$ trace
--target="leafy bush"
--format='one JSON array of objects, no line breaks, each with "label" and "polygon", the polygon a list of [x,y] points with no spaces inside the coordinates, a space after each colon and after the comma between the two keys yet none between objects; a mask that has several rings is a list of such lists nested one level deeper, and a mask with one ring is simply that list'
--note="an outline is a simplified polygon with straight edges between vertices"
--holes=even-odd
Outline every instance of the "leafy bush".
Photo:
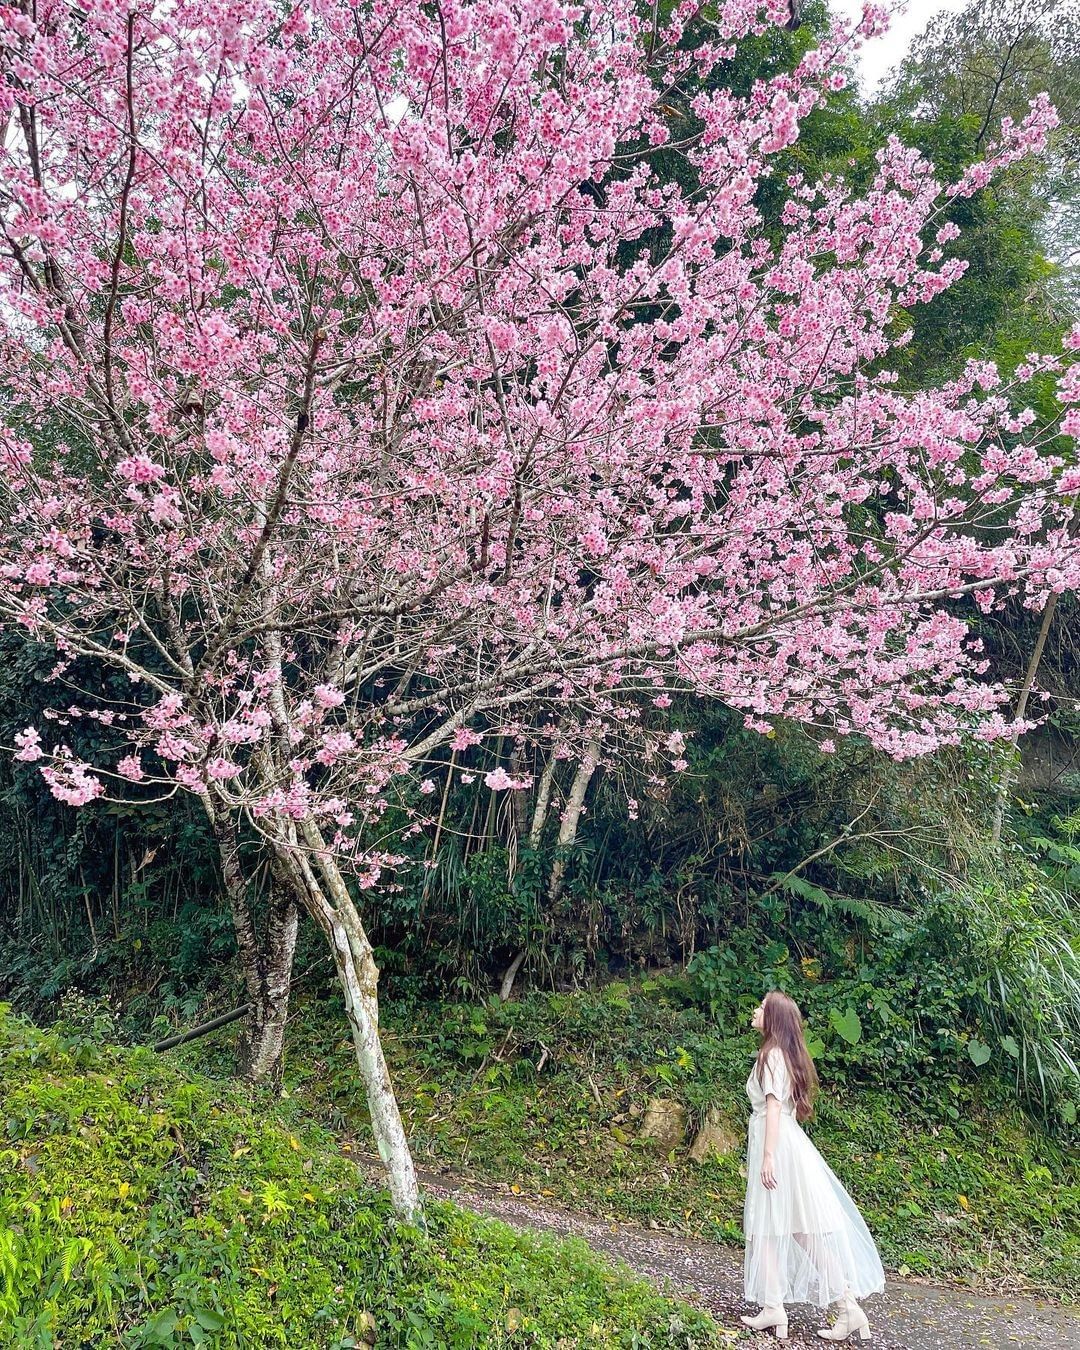
[{"label": "leafy bush", "polygon": [[394,1222],[383,1194],[368,1187],[322,1131],[305,1123],[288,1102],[271,1103],[178,1071],[145,1051],[123,1053],[103,1048],[92,1029],[40,1032],[0,1011],[0,1080],[4,1085],[0,1163],[0,1345],[15,1348],[66,1346],[302,1346],[328,1350],[361,1345],[373,1329],[380,1345],[408,1347],[551,1346],[705,1347],[719,1342],[711,1319],[606,1266],[582,1244],[522,1236],[442,1203],[430,1203],[426,1234]]},{"label": "leafy bush", "polygon": [[[697,954],[687,970],[687,994],[721,1020],[740,1014],[769,987],[791,993],[808,1017],[810,1049],[832,1078],[882,1084],[925,1103],[978,1077],[988,1098],[1001,1102],[1015,1091],[1066,1132],[1076,1125],[1080,1086],[1080,924],[1061,894],[1028,872],[1015,878],[934,897],[911,915],[900,915],[877,934],[837,927],[828,912],[775,925],[794,940],[767,939],[746,929],[736,933],[724,944]],[[802,882],[799,894],[815,889]]]}]

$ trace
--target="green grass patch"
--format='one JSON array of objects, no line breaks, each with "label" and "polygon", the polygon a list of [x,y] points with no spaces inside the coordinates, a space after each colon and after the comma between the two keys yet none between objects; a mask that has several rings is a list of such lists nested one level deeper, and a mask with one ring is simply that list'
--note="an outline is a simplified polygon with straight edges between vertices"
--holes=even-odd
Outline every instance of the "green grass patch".
[{"label": "green grass patch", "polygon": [[707,1347],[722,1343],[712,1320],[600,1261],[583,1244],[526,1236],[443,1203],[429,1203],[427,1233],[395,1222],[383,1193],[371,1189],[297,1098],[282,1101],[201,1076],[147,1051],[122,1052],[60,1026],[44,1033],[0,1010],[0,1343],[4,1347],[150,1347],[173,1346],[334,1348],[363,1345],[373,1329],[380,1347],[532,1346]]},{"label": "green grass patch", "polygon": [[[389,1005],[384,1013],[385,1044],[417,1159],[520,1186],[523,1192],[602,1214],[734,1243],[741,1241],[745,1083],[756,1044],[754,1034],[720,1028],[661,980],[572,995],[532,994],[508,1005]],[[857,1200],[891,1269],[987,1289],[1022,1291],[1073,1299],[1080,1286],[1080,1171],[1063,1146],[1034,1126],[1015,1105],[980,1095],[979,1086],[954,1077],[928,1094],[871,1082],[824,1090],[810,1135]],[[293,1026],[287,1077],[296,1098],[338,1131],[364,1132],[365,1112],[343,1019],[330,999],[301,1006]],[[715,1107],[739,1142],[730,1155],[698,1166],[683,1147],[663,1157],[639,1137],[643,1109],[652,1096],[673,1097],[687,1105],[691,1127]]]}]

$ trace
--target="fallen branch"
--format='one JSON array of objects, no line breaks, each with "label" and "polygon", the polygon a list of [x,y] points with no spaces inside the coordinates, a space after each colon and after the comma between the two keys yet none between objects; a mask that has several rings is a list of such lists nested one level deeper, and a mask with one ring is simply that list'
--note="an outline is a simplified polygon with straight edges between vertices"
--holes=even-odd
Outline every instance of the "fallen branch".
[{"label": "fallen branch", "polygon": [[152,1045],[151,1050],[159,1053],[199,1038],[240,1019],[251,1010],[251,1003],[246,1003],[184,1032],[178,1033]]},{"label": "fallen branch", "polygon": [[[252,1005],[249,1001],[229,1011],[221,1014],[184,1032],[177,1033],[151,1045],[153,1052],[160,1053],[199,1038],[238,1020],[251,1011]],[[302,982],[330,958],[322,958],[289,982],[290,989]]]}]

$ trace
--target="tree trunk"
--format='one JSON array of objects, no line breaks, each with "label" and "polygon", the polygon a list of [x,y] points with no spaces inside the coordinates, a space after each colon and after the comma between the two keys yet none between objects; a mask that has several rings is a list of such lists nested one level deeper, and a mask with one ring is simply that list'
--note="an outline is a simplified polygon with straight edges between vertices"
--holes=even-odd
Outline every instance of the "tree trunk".
[{"label": "tree trunk", "polygon": [[283,1046],[299,914],[293,895],[277,886],[272,887],[265,944],[260,943],[248,898],[248,885],[240,861],[239,841],[235,823],[221,808],[205,801],[218,848],[223,884],[233,923],[245,991],[250,1010],[237,1044],[236,1061],[237,1074],[249,1082],[279,1082],[283,1066]]},{"label": "tree trunk", "polygon": [[527,955],[527,949],[523,948],[514,958],[504,975],[499,992],[500,1001],[505,1002],[509,1000],[512,993],[517,974]]},{"label": "tree trunk", "polygon": [[[510,794],[511,800],[513,831],[516,840],[526,839],[529,828],[529,818],[527,797],[524,791],[515,791]],[[511,755],[509,768],[510,776],[516,778],[520,777],[527,767],[521,747],[515,745]]]},{"label": "tree trunk", "polygon": [[548,891],[548,904],[553,905],[561,894],[571,851],[576,840],[577,828],[583,808],[587,789],[599,762],[599,739],[594,737],[589,743],[573,780],[565,809],[563,813],[556,845],[556,853],[549,878]]},{"label": "tree trunk", "polygon": [[[1036,641],[1018,697],[1014,717],[1015,727],[1010,742],[1014,759],[1018,748],[1020,733],[1019,725],[1024,718],[1029,697],[1037,674],[1059,598],[1057,593],[1051,593],[1046,604]],[[1004,772],[999,787],[994,811],[992,829],[992,843],[996,846],[1000,841],[1009,794],[1013,778],[1013,765],[1011,760]]]},{"label": "tree trunk", "polygon": [[395,1211],[411,1222],[421,1217],[422,1207],[415,1169],[379,1035],[379,1012],[377,994],[378,969],[374,961],[370,945],[364,937],[359,961],[347,923],[334,925],[334,951],[358,1064],[365,1089],[372,1130],[380,1158],[386,1171],[388,1186]]},{"label": "tree trunk", "polygon": [[532,851],[537,851],[541,844],[549,808],[554,777],[557,760],[554,745],[541,775],[529,836],[529,846]]},{"label": "tree trunk", "polygon": [[380,1040],[377,986],[379,973],[367,935],[341,873],[316,826],[310,821],[304,824],[304,841],[299,847],[284,845],[278,855],[280,873],[290,879],[296,891],[330,943],[346,1009],[376,1145],[386,1173],[391,1199],[397,1213],[409,1221],[422,1221],[422,1207],[416,1173]]},{"label": "tree trunk", "polygon": [[266,938],[259,952],[256,983],[257,995],[237,1045],[237,1062],[240,1075],[251,1082],[280,1082],[283,1068],[284,1037],[289,1007],[289,991],[298,927],[298,908],[292,896],[275,885],[271,897]]}]

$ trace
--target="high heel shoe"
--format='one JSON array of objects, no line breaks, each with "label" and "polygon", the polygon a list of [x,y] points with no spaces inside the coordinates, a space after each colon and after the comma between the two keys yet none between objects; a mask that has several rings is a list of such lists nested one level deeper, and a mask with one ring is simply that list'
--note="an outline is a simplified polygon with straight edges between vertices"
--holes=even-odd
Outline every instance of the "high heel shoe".
[{"label": "high heel shoe", "polygon": [[765,1331],[772,1330],[778,1340],[788,1340],[788,1321],[786,1311],[783,1306],[765,1306],[757,1316],[752,1318],[745,1316],[740,1317],[741,1322],[750,1329],[757,1331]]},{"label": "high heel shoe", "polygon": [[825,1341],[842,1342],[857,1334],[860,1341],[869,1341],[871,1337],[870,1325],[865,1313],[854,1299],[849,1296],[843,1300],[839,1317],[831,1329],[818,1329],[818,1336]]}]

